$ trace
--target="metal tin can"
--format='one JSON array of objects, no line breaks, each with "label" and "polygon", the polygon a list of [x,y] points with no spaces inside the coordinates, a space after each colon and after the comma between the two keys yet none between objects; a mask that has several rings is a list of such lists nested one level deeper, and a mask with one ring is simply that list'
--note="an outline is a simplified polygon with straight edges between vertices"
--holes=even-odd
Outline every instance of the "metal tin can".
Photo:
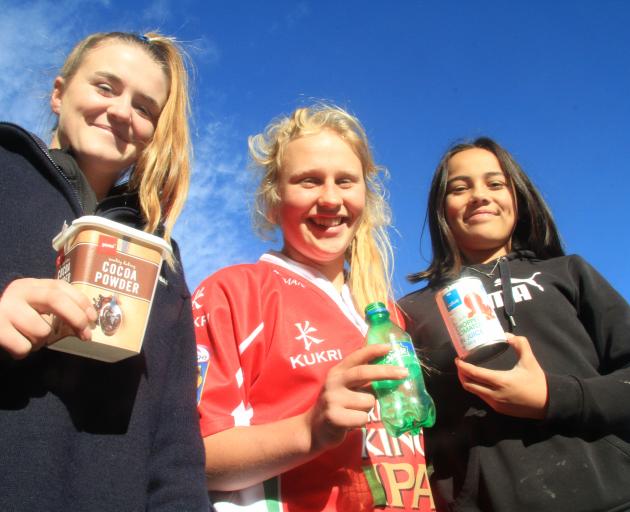
[{"label": "metal tin can", "polygon": [[445,323],[455,349],[460,358],[472,363],[480,363],[498,355],[507,349],[508,345],[504,331],[496,315],[480,279],[473,277],[462,277],[440,290],[436,295],[437,306]]}]

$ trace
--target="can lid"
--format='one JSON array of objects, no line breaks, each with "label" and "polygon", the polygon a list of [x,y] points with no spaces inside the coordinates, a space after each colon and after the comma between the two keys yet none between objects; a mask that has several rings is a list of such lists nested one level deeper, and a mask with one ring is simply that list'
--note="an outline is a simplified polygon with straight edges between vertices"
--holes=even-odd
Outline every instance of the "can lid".
[{"label": "can lid", "polygon": [[75,219],[70,226],[66,226],[53,238],[52,243],[53,248],[57,251],[62,248],[67,240],[81,230],[86,229],[106,230],[120,237],[127,237],[144,244],[152,246],[156,249],[161,251],[163,258],[173,254],[171,245],[163,239],[159,237],[111,220],[106,218],[93,215],[87,215]]}]

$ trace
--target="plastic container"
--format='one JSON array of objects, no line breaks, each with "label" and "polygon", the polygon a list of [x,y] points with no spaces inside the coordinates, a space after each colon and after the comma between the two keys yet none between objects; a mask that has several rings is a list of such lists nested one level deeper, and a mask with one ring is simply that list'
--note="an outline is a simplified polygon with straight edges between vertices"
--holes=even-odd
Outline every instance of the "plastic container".
[{"label": "plastic container", "polygon": [[86,295],[94,305],[98,313],[97,325],[92,331],[91,341],[84,341],[77,337],[72,329],[57,318],[54,322],[54,336],[60,338],[48,348],[108,362],[118,361],[140,353],[163,260],[172,250],[169,244],[161,238],[99,216],[84,216],[75,220],[70,227],[66,227],[52,240],[53,247],[58,251],[57,264],[57,278],[66,280]]}]

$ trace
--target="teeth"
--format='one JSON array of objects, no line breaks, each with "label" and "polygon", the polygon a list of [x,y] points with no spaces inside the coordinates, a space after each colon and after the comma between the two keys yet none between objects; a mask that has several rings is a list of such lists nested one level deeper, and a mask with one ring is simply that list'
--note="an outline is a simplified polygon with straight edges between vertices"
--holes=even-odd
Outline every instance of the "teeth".
[{"label": "teeth", "polygon": [[332,227],[340,225],[342,222],[342,218],[336,217],[338,218],[321,218],[313,219],[313,222],[318,225],[324,226],[325,227]]}]

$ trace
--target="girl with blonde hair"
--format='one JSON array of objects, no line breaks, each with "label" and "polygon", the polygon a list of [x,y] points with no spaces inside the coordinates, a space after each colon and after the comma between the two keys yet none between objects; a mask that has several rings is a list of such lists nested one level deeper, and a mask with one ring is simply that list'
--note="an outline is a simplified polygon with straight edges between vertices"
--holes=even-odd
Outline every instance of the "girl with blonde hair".
[{"label": "girl with blonde hair", "polygon": [[364,130],[357,119],[339,107],[320,105],[300,109],[271,123],[264,133],[249,138],[250,153],[261,174],[254,207],[256,227],[264,234],[278,227],[283,237],[283,250],[265,253],[257,263],[226,268],[209,277],[196,289],[194,310],[201,375],[197,394],[206,454],[207,483],[217,510],[374,510],[430,510],[432,501],[427,482],[420,436],[388,437],[368,385],[374,380],[403,378],[406,369],[368,364],[388,352],[389,345],[365,346],[366,325],[360,312],[369,302],[391,300],[389,277],[390,247],[387,231],[389,212]]},{"label": "girl with blonde hair", "polygon": [[[4,391],[0,400],[1,456],[0,478],[6,488],[0,499],[1,510],[208,510],[203,477],[203,454],[194,401],[194,344],[189,296],[170,234],[187,195],[189,176],[189,150],[187,73],[182,52],[174,40],[154,32],[143,35],[113,32],[92,34],[74,47],[54,83],[49,105],[58,118],[50,146],[17,125],[0,123],[0,159],[2,171],[0,286],[0,377]],[[77,217],[89,214],[101,215],[172,241],[176,256],[163,266],[155,294],[141,354],[117,363],[105,363],[46,349],[51,340],[51,314],[71,326],[78,337],[89,341],[97,313],[87,297],[65,281],[52,279],[56,256],[50,243],[54,235]]]}]

